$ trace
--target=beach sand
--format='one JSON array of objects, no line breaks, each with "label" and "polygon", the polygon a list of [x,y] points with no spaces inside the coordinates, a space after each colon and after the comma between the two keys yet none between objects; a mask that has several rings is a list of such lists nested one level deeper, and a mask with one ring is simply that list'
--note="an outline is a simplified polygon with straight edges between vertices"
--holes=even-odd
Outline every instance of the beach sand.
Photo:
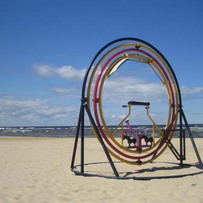
[{"label": "beach sand", "polygon": [[[70,169],[74,138],[44,138],[40,137],[36,138],[30,137],[0,137],[0,203],[56,203],[60,202],[77,203],[98,203],[109,202],[113,203],[120,202],[131,203],[154,202],[169,203],[167,202],[203,203],[203,174],[183,177],[179,178],[161,179],[155,179],[143,181],[130,179],[126,180],[110,179],[99,177],[85,177],[75,175]],[[179,162],[174,156],[168,148],[154,163],[143,165],[145,166],[134,166],[122,163],[116,163],[116,167],[121,175],[126,174],[126,172],[132,172],[133,176],[145,177],[148,176],[160,176],[169,175],[174,176],[178,174],[189,174],[200,170],[195,167],[186,167],[181,169],[177,166]],[[84,167],[90,173],[113,175],[112,171],[101,147],[96,138],[85,138],[85,162],[89,163],[93,163],[97,162],[99,164],[90,164]],[[186,154],[187,158],[184,163],[193,164],[197,164],[197,159],[189,139],[186,142],[187,150]],[[196,138],[195,141],[201,157],[203,158],[203,138]],[[79,165],[80,150],[78,149],[76,161]],[[172,139],[173,144],[178,144],[178,139]]]}]

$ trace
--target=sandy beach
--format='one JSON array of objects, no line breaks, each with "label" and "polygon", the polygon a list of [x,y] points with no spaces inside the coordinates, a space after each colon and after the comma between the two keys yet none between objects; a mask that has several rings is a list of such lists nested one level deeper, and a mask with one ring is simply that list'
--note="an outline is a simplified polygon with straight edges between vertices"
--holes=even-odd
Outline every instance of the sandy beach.
[{"label": "sandy beach", "polygon": [[[3,203],[55,203],[62,202],[75,203],[86,202],[91,203],[100,202],[98,203],[109,202],[113,203],[120,202],[132,203],[139,202],[139,203],[146,202],[166,202],[203,203],[203,174],[181,177],[182,178],[159,179],[155,179],[143,181],[130,179],[126,180],[109,179],[100,177],[90,177],[76,176],[70,169],[74,138],[44,138],[40,137],[36,138],[32,137],[0,137],[0,202]],[[200,171],[198,168],[190,166],[182,168],[178,166],[179,161],[174,156],[168,148],[159,158],[152,163],[141,166],[134,166],[122,163],[115,163],[118,170],[121,175],[131,172],[135,176],[162,176],[169,175],[174,176],[178,174],[187,174]],[[85,141],[85,163],[99,163],[86,165],[84,169],[91,173],[114,175],[101,148],[96,138],[86,138]],[[189,139],[187,139],[186,144],[187,150],[186,155],[187,159],[184,163],[196,165],[197,159]],[[203,158],[203,138],[196,138],[195,141],[201,157]],[[177,144],[178,140],[173,138],[172,143]],[[80,159],[78,151],[76,162]]]}]

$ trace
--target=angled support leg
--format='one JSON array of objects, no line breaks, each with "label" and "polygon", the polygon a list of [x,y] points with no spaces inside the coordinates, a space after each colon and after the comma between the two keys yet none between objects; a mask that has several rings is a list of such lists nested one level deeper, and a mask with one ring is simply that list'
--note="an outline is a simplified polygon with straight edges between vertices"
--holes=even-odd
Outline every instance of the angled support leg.
[{"label": "angled support leg", "polygon": [[87,104],[84,105],[84,106],[91,122],[98,137],[104,151],[109,162],[114,173],[117,178],[119,178],[119,175],[115,166],[110,155],[106,146],[97,127],[95,122],[91,114],[91,112],[90,112]]},{"label": "angled support leg", "polygon": [[203,163],[201,159],[200,155],[196,146],[192,133],[189,126],[186,118],[184,113],[182,109],[181,108],[181,112],[180,112],[182,116],[186,126],[186,128],[188,132],[191,142],[197,158],[200,165],[200,167],[203,171]]},{"label": "angled support leg", "polygon": [[81,111],[83,107],[82,105],[81,105],[79,114],[77,127],[76,131],[76,135],[74,145],[72,157],[71,165],[71,169],[75,168],[74,167],[75,159],[77,148],[79,135],[81,126],[81,119],[82,121],[81,115]]}]

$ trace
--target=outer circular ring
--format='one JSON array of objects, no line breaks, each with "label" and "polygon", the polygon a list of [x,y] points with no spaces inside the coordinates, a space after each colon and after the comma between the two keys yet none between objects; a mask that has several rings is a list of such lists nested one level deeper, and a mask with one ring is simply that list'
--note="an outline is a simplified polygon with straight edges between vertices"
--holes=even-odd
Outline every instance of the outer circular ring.
[{"label": "outer circular ring", "polygon": [[[132,164],[136,164],[138,165],[150,162],[157,158],[163,153],[167,146],[167,140],[171,140],[173,136],[173,130],[176,126],[178,116],[179,98],[179,88],[175,77],[173,72],[164,57],[155,49],[147,43],[143,42],[142,40],[136,39],[135,42],[125,42],[107,49],[104,54],[100,57],[95,66],[89,78],[87,93],[87,99],[89,108],[93,107],[95,118],[98,128],[107,147],[111,155],[120,160],[127,163]],[[169,107],[168,118],[165,128],[165,134],[160,134],[160,138],[152,147],[145,150],[138,151],[127,149],[121,146],[114,137],[109,130],[104,118],[102,107],[102,95],[103,87],[105,80],[109,73],[115,66],[121,60],[129,57],[131,55],[136,53],[149,58],[153,61],[151,63],[164,82],[168,96]]]}]

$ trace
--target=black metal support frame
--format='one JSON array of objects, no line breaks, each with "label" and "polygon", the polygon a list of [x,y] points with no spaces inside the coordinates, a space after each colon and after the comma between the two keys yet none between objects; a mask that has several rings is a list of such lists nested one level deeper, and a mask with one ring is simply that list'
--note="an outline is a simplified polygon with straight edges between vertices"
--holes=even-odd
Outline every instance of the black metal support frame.
[{"label": "black metal support frame", "polygon": [[[180,160],[180,166],[186,158],[185,137],[185,130],[187,131],[193,147],[201,170],[203,170],[203,164],[197,148],[192,134],[188,123],[186,117],[182,108],[182,102],[180,90],[178,82],[174,72],[170,65],[166,59],[161,53],[161,52],[154,47],[150,44],[140,39],[134,38],[120,38],[109,43],[99,50],[95,56],[90,64],[83,81],[80,110],[78,120],[76,133],[73,151],[72,156],[71,166],[71,170],[74,171],[75,167],[75,161],[77,150],[79,138],[80,136],[81,143],[80,141],[81,146],[80,163],[80,172],[77,172],[81,175],[85,175],[85,168],[84,170],[85,162],[84,158],[85,156],[85,134],[84,130],[85,126],[85,114],[88,115],[90,121],[97,135],[104,152],[113,171],[116,178],[120,178],[119,174],[111,157],[101,135],[87,104],[86,91],[86,85],[90,71],[92,68],[94,63],[99,55],[107,48],[113,44],[121,41],[128,40],[138,41],[146,44],[156,51],[156,52],[160,54],[167,64],[169,68],[170,68],[177,85],[179,97],[179,130],[178,128],[179,133],[180,147],[179,152],[169,140],[167,142],[169,148],[177,159]],[[183,129],[183,121],[185,125],[185,129]]]},{"label": "black metal support frame", "polygon": [[85,136],[84,131],[84,112],[86,111],[87,114],[96,133],[98,137],[102,147],[109,162],[114,173],[117,178],[119,177],[119,175],[110,155],[106,146],[99,131],[93,118],[89,109],[86,101],[82,101],[80,114],[79,116],[77,130],[75,140],[73,153],[71,165],[71,169],[74,169],[74,165],[76,153],[78,141],[79,135],[80,132],[81,140],[81,174],[84,173],[84,140]]}]

